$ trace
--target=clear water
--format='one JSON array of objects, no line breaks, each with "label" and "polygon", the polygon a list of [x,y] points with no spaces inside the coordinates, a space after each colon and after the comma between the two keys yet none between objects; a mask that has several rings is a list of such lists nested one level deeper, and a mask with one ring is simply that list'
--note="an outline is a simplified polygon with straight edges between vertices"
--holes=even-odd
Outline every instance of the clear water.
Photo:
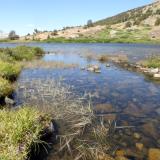
[{"label": "clear water", "polygon": [[[160,46],[156,45],[125,44],[61,44],[31,43],[26,45],[34,46],[38,46],[42,47],[47,51],[53,52],[50,54],[46,54],[43,58],[44,61],[62,61],[66,63],[77,63],[81,66],[78,68],[66,69],[26,69],[22,71],[18,80],[18,84],[25,85],[24,81],[28,83],[37,79],[45,80],[46,79],[57,79],[62,78],[64,83],[73,86],[73,91],[75,94],[82,95],[89,93],[93,96],[92,101],[94,106],[97,104],[105,104],[103,103],[111,104],[115,110],[112,114],[116,114],[116,121],[119,126],[135,126],[130,129],[124,129],[117,131],[123,134],[124,140],[126,144],[125,147],[130,148],[137,153],[135,146],[135,142],[143,143],[146,149],[153,147],[160,147],[160,85],[149,80],[145,76],[138,73],[133,72],[129,71],[119,68],[113,64],[108,68],[103,64],[92,60],[88,60],[80,56],[83,52],[83,54],[90,52],[98,54],[104,53],[109,54],[116,54],[123,53],[128,55],[131,61],[139,60],[145,57],[154,53],[156,54],[160,54]],[[100,65],[102,73],[98,74],[79,69],[81,67],[86,66],[89,64],[96,64]],[[16,91],[15,101],[16,100],[18,104],[25,103],[25,99],[23,96],[23,88],[18,88]],[[12,47],[20,44],[8,44],[2,43],[0,47]],[[138,141],[135,139],[133,133],[138,132],[141,137]],[[28,86],[28,90],[34,90],[34,88],[29,88]],[[36,96],[36,92],[34,96]]]}]

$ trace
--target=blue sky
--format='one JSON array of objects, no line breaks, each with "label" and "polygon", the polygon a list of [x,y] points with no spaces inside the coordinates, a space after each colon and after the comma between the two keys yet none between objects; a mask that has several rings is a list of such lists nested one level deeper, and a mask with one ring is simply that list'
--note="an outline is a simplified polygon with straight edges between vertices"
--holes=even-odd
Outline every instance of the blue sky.
[{"label": "blue sky", "polygon": [[92,19],[94,21],[114,15],[123,11],[147,4],[152,2],[152,0],[0,0],[0,30],[3,30],[4,32],[8,32],[12,29],[17,31],[18,34],[23,35],[28,33],[32,33],[34,28],[37,28],[41,30],[50,30],[59,29],[65,26],[69,26],[82,25],[86,23],[88,19]]}]

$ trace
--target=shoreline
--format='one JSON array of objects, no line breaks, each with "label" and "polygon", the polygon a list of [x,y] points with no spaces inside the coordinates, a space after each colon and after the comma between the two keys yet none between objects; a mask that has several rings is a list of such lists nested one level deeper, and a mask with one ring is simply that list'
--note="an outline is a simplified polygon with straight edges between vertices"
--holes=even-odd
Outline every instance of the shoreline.
[{"label": "shoreline", "polygon": [[116,39],[70,39],[60,38],[56,38],[54,39],[38,40],[26,40],[28,41],[24,40],[0,40],[0,43],[35,43],[33,42],[38,43],[66,43],[66,44],[68,43],[70,44],[75,43],[79,44],[77,43],[87,43],[85,44],[89,43],[92,44],[93,42],[93,44],[97,43],[106,44],[138,44],[155,45],[160,45],[160,40],[141,40],[143,39],[137,40],[136,39],[134,40]]}]

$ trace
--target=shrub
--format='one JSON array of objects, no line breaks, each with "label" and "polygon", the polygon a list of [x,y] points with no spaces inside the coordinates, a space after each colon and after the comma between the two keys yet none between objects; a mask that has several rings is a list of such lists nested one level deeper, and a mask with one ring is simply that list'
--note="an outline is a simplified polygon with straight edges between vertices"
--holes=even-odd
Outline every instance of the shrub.
[{"label": "shrub", "polygon": [[142,65],[146,67],[153,68],[159,68],[160,66],[160,57],[158,56],[153,56],[141,62]]},{"label": "shrub", "polygon": [[133,25],[140,25],[141,21],[138,19],[134,21]]},{"label": "shrub", "polygon": [[131,22],[127,22],[125,25],[126,28],[128,28],[132,26],[132,23]]},{"label": "shrub", "polygon": [[12,85],[6,80],[1,77],[0,78],[0,98],[10,95],[12,93],[13,89]]},{"label": "shrub", "polygon": [[39,48],[40,47],[35,47],[33,48],[34,52],[34,55],[37,56],[42,56],[44,53],[43,49]]},{"label": "shrub", "polygon": [[37,56],[41,55],[45,52],[43,50],[38,47],[33,47],[23,46],[19,46],[17,47],[12,49],[12,56],[17,60],[30,60]]},{"label": "shrub", "polygon": [[[48,122],[44,116],[40,114],[40,112],[33,108],[32,108],[27,107],[12,111],[8,110],[0,110],[0,142],[1,140],[0,159],[3,160],[23,160],[27,158],[27,155],[32,143],[36,144],[43,143],[41,142],[40,141],[40,132],[44,129],[45,125]],[[42,116],[43,120],[40,124],[40,117]]]},{"label": "shrub", "polygon": [[19,74],[21,70],[21,66],[19,64],[15,64],[6,62],[0,61],[0,67],[1,65],[0,70],[0,76],[7,79],[12,80],[16,79]]},{"label": "shrub", "polygon": [[160,24],[160,18],[157,18],[156,22],[155,20],[155,26],[159,26]]}]

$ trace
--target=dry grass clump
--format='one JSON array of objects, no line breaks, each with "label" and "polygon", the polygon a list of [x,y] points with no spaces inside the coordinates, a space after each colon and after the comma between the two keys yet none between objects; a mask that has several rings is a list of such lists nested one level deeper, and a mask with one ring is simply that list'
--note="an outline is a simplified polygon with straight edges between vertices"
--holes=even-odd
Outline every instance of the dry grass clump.
[{"label": "dry grass clump", "polygon": [[33,143],[35,144],[42,143],[40,140],[40,133],[45,127],[45,123],[49,122],[48,121],[47,118],[43,117],[43,123],[39,121],[39,117],[45,116],[36,109],[29,107],[25,107],[18,110],[0,110],[0,143],[1,147],[0,148],[0,159],[3,160],[22,160],[26,159],[28,154],[29,148]]},{"label": "dry grass clump", "polygon": [[[35,83],[31,86],[30,86],[33,90],[34,86],[37,91],[39,87],[46,86],[43,88],[43,92],[48,91],[47,95],[51,96],[53,101],[49,105],[47,98],[44,98],[41,90],[40,92],[42,99],[41,105],[36,107],[42,112],[48,113],[54,118],[56,122],[59,127],[59,132],[57,136],[59,143],[57,146],[54,146],[54,151],[57,147],[56,153],[55,150],[52,155],[50,155],[48,159],[56,157],[59,157],[59,159],[70,159],[70,160],[74,159],[79,160],[79,159],[86,160],[93,159],[91,160],[96,160],[103,156],[108,157],[108,152],[110,148],[110,143],[109,143],[111,127],[109,123],[106,124],[102,121],[98,121],[93,112],[92,106],[90,103],[86,105],[83,103],[85,99],[71,94],[71,88],[62,84],[62,82],[57,82],[53,80],[49,83],[53,86],[48,85],[48,80],[47,82],[38,80],[40,81]],[[30,97],[31,99],[27,99],[27,104],[32,103],[32,95]],[[33,94],[33,100],[35,104],[36,102]],[[35,94],[39,96],[37,92]],[[49,88],[53,88],[50,90]],[[34,90],[33,93],[34,95]]]}]

